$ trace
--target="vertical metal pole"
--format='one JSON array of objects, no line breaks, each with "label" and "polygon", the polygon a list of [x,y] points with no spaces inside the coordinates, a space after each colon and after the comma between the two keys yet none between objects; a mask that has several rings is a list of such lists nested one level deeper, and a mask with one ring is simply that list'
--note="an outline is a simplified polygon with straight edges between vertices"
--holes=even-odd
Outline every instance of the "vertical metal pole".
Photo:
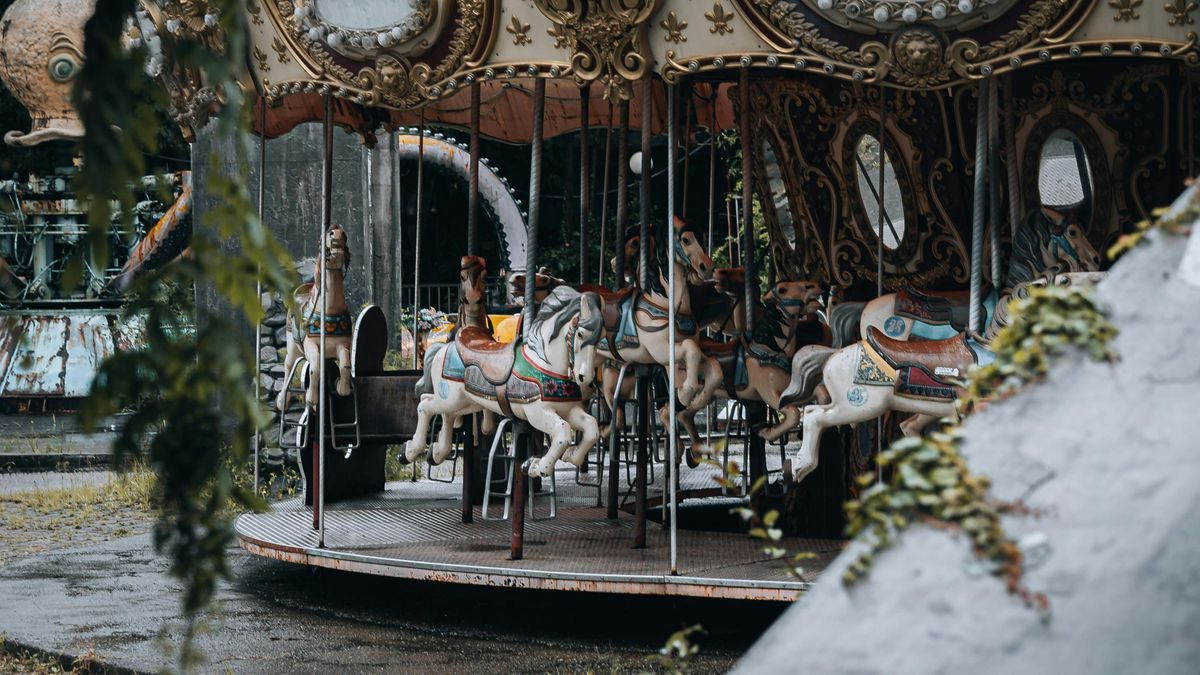
[{"label": "vertical metal pole", "polygon": [[[689,79],[682,88],[683,92],[682,96],[676,98],[682,98],[684,135],[682,140],[683,150],[683,168],[681,186],[682,192],[679,209],[680,216],[687,220],[690,171],[690,160],[691,120],[692,86]],[[672,116],[676,114],[673,108]]]},{"label": "vertical metal pole", "polygon": [[326,384],[326,346],[325,342],[326,324],[324,319],[326,299],[326,275],[324,267],[326,255],[326,236],[331,224],[333,137],[333,102],[330,96],[324,97],[322,189],[322,230],[320,238],[320,251],[316,265],[319,272],[319,294],[320,301],[316,310],[320,314],[319,327],[319,349],[320,369],[318,407],[318,461],[319,467],[316,477],[317,488],[318,546],[323,548],[325,544],[324,516],[325,478],[325,424],[327,413]]},{"label": "vertical metal pole", "polygon": [[990,274],[992,286],[999,291],[1002,280],[1000,240],[999,234],[1003,215],[1000,194],[1000,147],[998,111],[999,94],[997,77],[988,78],[991,113],[988,122],[989,160],[988,183],[988,194],[990,209],[988,224],[991,268]]},{"label": "vertical metal pole", "polygon": [[743,244],[742,256],[745,278],[745,296],[746,334],[752,334],[754,329],[754,308],[759,295],[755,253],[756,249],[755,235],[753,229],[753,179],[752,166],[750,73],[749,68],[743,67],[739,72],[739,82],[738,86],[740,103],[739,118],[739,132],[742,154],[742,190],[741,207]]},{"label": "vertical metal pole", "polygon": [[[676,284],[674,272],[668,275],[668,342],[670,346],[667,371],[668,387],[668,408],[670,421],[668,425],[668,472],[669,511],[663,515],[670,517],[670,571],[672,575],[678,575],[677,554],[677,482],[676,441],[677,437],[676,404]],[[666,238],[666,261],[673,261],[674,255],[675,190],[676,144],[676,87],[666,84],[668,116],[668,157],[667,166],[668,196]]]},{"label": "vertical metal pole", "polygon": [[708,251],[712,251],[717,247],[714,239],[715,233],[714,229],[717,206],[716,178],[717,172],[717,151],[716,140],[717,134],[716,95],[715,90],[710,111],[710,123],[709,130],[710,136],[709,169],[709,206],[707,240]]},{"label": "vertical metal pole", "polygon": [[[886,209],[884,198],[886,184],[885,169],[888,157],[885,146],[887,105],[886,96],[886,89],[880,86],[880,104],[878,141],[879,161],[877,203],[877,297],[883,296],[884,254],[884,225],[886,218]],[[882,466],[878,459],[883,450],[883,418],[876,418],[876,455],[877,481],[882,483]]]},{"label": "vertical metal pole", "polygon": [[[260,223],[263,223],[264,211],[266,139],[265,131],[267,102],[265,96],[259,96],[260,113],[259,117],[260,135],[259,179],[257,201],[257,215]],[[254,376],[255,398],[256,402],[262,403],[261,382],[261,331],[262,321],[256,323],[254,334],[254,343],[255,365]],[[253,444],[253,485],[256,494],[259,488],[260,470],[260,430],[256,423]],[[261,264],[259,268],[260,273],[256,281],[256,296],[261,304],[262,295],[261,270]],[[280,415],[284,415],[287,411],[280,411]],[[285,388],[290,385],[285,383]]]},{"label": "vertical metal pole", "polygon": [[[1014,238],[1022,216],[1021,197],[1018,172],[1019,164],[1015,134],[1016,108],[1012,90],[1012,77],[1011,73],[1005,78],[1005,125],[1004,140],[1006,152],[1008,201],[1009,207],[1010,233]],[[1002,277],[995,281],[997,289],[1005,281]]]},{"label": "vertical metal pole", "polygon": [[[421,369],[421,364],[417,358],[419,354],[418,324],[421,306],[420,295],[421,247],[424,216],[423,212],[425,109],[421,108],[418,144],[418,162],[416,196],[415,236],[413,263],[413,322],[412,331],[414,342],[414,368]],[[415,480],[415,470],[413,474]]]},{"label": "vertical metal pole", "polygon": [[[530,428],[527,422],[516,420],[513,425],[514,458],[511,470],[513,471],[511,536],[510,541],[510,559],[516,561],[523,559],[523,541],[525,514],[529,482],[522,467],[530,452]],[[537,82],[545,82],[540,78]]]},{"label": "vertical metal pole", "polygon": [[[469,184],[469,207],[467,245],[467,255],[479,255],[478,232],[479,190],[480,136],[480,85],[478,81],[471,84],[470,105],[470,147]],[[464,431],[463,462],[462,506],[461,521],[465,524],[473,523],[473,483],[475,476],[476,444],[478,438],[475,427],[479,415],[473,414],[468,418]]]},{"label": "vertical metal pole", "polygon": [[[603,164],[603,171],[600,228],[600,249],[598,258],[597,277],[597,285],[604,285],[606,250],[606,234],[609,228],[608,221],[608,211],[612,147],[613,119],[613,105],[611,100],[608,105],[608,119],[605,140],[605,150]],[[613,236],[614,241],[618,238]]]},{"label": "vertical metal pole", "polygon": [[612,290],[617,290],[625,286],[625,236],[628,225],[628,184],[629,162],[629,100],[624,100],[619,103],[617,182],[616,211],[616,233],[614,239],[617,266]]},{"label": "vertical metal pole", "polygon": [[589,225],[591,200],[590,187],[590,136],[589,131],[590,97],[590,88],[586,86],[580,89],[580,101],[581,121],[579,154],[580,158],[580,211],[579,234],[580,262],[580,274],[579,279],[581,284],[586,282],[590,279],[589,258]]},{"label": "vertical metal pole", "polygon": [[640,236],[639,257],[639,276],[641,288],[645,292],[652,288],[656,280],[651,278],[650,254],[651,219],[652,151],[653,79],[650,74],[643,78],[641,85],[641,166],[639,200],[640,213],[639,232]]},{"label": "vertical metal pole", "polygon": [[973,219],[970,282],[970,297],[969,322],[971,330],[981,331],[981,318],[979,307],[981,297],[982,279],[984,227],[986,200],[987,137],[989,110],[989,83],[981,80],[978,87],[978,105],[976,125],[976,143],[974,163]]},{"label": "vertical metal pole", "polygon": [[[651,179],[652,175],[651,142],[652,138],[653,92],[653,78],[649,74],[642,79],[641,94],[641,166],[639,199],[640,215],[639,275],[642,292],[649,292],[656,280],[652,278],[650,260]],[[650,433],[651,402],[649,392],[649,373],[639,368],[636,384],[638,415],[638,432],[635,479],[635,513],[634,548],[646,548],[646,506],[648,471],[648,445]]]},{"label": "vertical metal pole", "polygon": [[477,81],[471,84],[470,97],[470,146],[468,223],[467,234],[467,255],[479,256],[478,233],[479,188],[480,136],[480,83]]},{"label": "vertical metal pole", "polygon": [[534,113],[532,134],[530,183],[529,190],[529,215],[527,227],[527,246],[525,300],[522,336],[528,336],[532,328],[533,320],[536,315],[535,286],[534,280],[537,269],[538,241],[540,215],[542,155],[543,149],[543,124],[546,84],[545,79],[540,77],[535,81],[534,100]]},{"label": "vertical metal pole", "polygon": [[394,229],[393,236],[394,256],[397,268],[395,279],[395,298],[393,310],[399,317],[404,304],[403,291],[404,268],[403,251],[403,196],[401,176],[401,169],[398,132],[392,132],[390,142],[392,147],[393,177],[393,200],[392,198]]}]

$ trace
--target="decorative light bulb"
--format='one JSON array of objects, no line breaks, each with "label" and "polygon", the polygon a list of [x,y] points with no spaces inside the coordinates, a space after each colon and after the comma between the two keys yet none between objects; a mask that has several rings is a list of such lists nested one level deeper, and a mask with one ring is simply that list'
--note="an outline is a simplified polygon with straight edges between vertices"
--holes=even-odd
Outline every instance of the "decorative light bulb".
[{"label": "decorative light bulb", "polygon": [[960,12],[967,14],[971,13],[975,7],[973,0],[959,0],[958,5],[957,5]]},{"label": "decorative light bulb", "polygon": [[890,8],[885,4],[880,4],[874,9],[873,16],[874,20],[879,23],[886,23],[890,18]]},{"label": "decorative light bulb", "polygon": [[942,20],[948,15],[948,8],[944,3],[938,2],[933,5],[931,12],[932,17],[936,20]]},{"label": "decorative light bulb", "polygon": [[844,9],[845,14],[852,18],[856,18],[862,13],[862,6],[857,2],[849,2]]},{"label": "decorative light bulb", "polygon": [[337,32],[333,32],[328,35],[326,40],[328,45],[333,48],[338,48],[342,43],[343,37],[341,33]]},{"label": "decorative light bulb", "polygon": [[396,41],[400,41],[404,36],[404,32],[401,26],[394,26],[391,30],[391,37]]},{"label": "decorative light bulb", "polygon": [[318,28],[314,27],[309,29],[307,35],[310,41],[315,42],[321,40],[321,32]]},{"label": "decorative light bulb", "polygon": [[211,28],[217,26],[218,22],[218,17],[216,13],[209,13],[204,16],[204,25]]},{"label": "decorative light bulb", "polygon": [[905,6],[902,12],[902,19],[907,23],[915,23],[920,17],[921,12],[919,7],[912,4],[910,4]]},{"label": "decorative light bulb", "polygon": [[819,9],[826,11],[832,9],[833,5],[833,0],[818,0],[818,5]]},{"label": "decorative light bulb", "polygon": [[393,38],[389,32],[382,32],[377,35],[377,41],[380,46],[385,48],[390,47],[393,43]]}]

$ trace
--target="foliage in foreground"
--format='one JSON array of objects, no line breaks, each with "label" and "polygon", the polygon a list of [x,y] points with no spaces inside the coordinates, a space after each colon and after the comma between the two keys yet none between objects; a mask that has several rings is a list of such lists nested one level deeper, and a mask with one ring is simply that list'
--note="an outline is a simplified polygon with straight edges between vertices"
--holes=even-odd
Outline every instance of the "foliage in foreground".
[{"label": "foliage in foreground", "polygon": [[[222,173],[213,156],[214,169],[204,188],[213,198],[202,227],[195,227],[190,255],[141,279],[128,311],[146,316],[146,347],[113,355],[100,367],[81,417],[89,427],[106,415],[131,407],[134,411],[114,444],[114,459],[119,467],[142,457],[159,477],[159,516],[154,533],[156,549],[171,556],[171,574],[184,581],[183,613],[187,621],[181,658],[183,667],[193,666],[190,645],[198,613],[211,601],[218,578],[229,574],[223,553],[233,538],[227,508],[230,502],[247,509],[262,506],[252,489],[236,484],[231,467],[244,464],[255,427],[266,422],[265,413],[248,384],[255,376],[252,354],[236,323],[256,324],[263,312],[256,287],[261,280],[263,291],[280,293],[293,285],[286,253],[257,219],[249,198],[244,166],[235,167],[234,176]],[[126,20],[138,6],[136,0],[99,0],[85,30],[85,64],[75,84],[74,100],[87,130],[81,146],[84,162],[74,187],[80,201],[89,204],[91,254],[104,260],[110,199],[117,198],[123,218],[130,215],[128,186],[140,180],[146,168],[145,157],[158,149],[154,102],[163,103],[164,95],[144,74],[145,46],[128,49],[121,45]],[[224,52],[216,54],[180,36],[174,56],[180,63],[200,70],[223,104],[214,133],[235,140],[243,158],[251,155],[242,91],[236,81],[245,64],[244,14],[237,0],[215,0],[208,4],[224,37]],[[193,308],[191,288],[210,284],[232,307],[226,316],[208,316],[194,338],[187,329]],[[229,240],[238,242],[234,251],[224,247]]]}]

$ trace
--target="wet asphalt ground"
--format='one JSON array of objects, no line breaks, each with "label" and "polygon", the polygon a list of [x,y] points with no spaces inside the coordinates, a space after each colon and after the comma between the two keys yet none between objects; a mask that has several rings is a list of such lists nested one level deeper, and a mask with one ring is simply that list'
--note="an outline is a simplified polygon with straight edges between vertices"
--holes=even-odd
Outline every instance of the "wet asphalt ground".
[{"label": "wet asphalt ground", "polygon": [[[699,622],[709,633],[696,640],[702,647],[694,672],[724,672],[783,609],[782,605],[618,596],[471,587],[391,579],[303,567],[259,558],[232,547],[227,553],[235,579],[221,585],[214,611],[197,643],[207,661],[201,672],[270,673],[286,672],[507,673],[578,672],[636,672],[653,669],[652,655],[673,631]],[[181,631],[179,584],[166,576],[167,560],[153,553],[148,534],[118,539],[99,546],[45,553],[0,568],[0,630],[9,642],[71,656],[93,652],[100,661],[132,670],[154,672],[172,664]]]}]

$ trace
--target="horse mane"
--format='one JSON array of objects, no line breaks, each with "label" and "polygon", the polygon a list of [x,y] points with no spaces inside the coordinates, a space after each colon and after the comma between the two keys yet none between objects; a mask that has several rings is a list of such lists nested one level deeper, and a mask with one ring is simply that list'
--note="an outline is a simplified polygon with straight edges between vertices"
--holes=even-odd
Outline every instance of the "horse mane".
[{"label": "horse mane", "polygon": [[[1022,221],[1013,238],[1011,255],[1004,284],[1006,290],[1023,283],[1027,283],[1044,274],[1042,253],[1051,235],[1051,229],[1059,223],[1053,223],[1045,212],[1051,208],[1039,207],[1031,210]],[[1061,218],[1060,222],[1065,226],[1075,215],[1073,211],[1053,209],[1054,213],[1059,214]]]},{"label": "horse mane", "polygon": [[759,344],[775,347],[778,340],[786,340],[789,336],[782,332],[782,327],[786,319],[783,311],[773,302],[767,302],[765,306],[761,320],[756,322],[753,333],[752,341]]},{"label": "horse mane", "polygon": [[551,322],[552,331],[546,340],[552,340],[556,338],[563,328],[579,311],[581,295],[577,290],[565,285],[553,289],[539,307],[527,337],[528,345],[545,359],[544,341],[540,334],[543,326],[546,322]]}]

